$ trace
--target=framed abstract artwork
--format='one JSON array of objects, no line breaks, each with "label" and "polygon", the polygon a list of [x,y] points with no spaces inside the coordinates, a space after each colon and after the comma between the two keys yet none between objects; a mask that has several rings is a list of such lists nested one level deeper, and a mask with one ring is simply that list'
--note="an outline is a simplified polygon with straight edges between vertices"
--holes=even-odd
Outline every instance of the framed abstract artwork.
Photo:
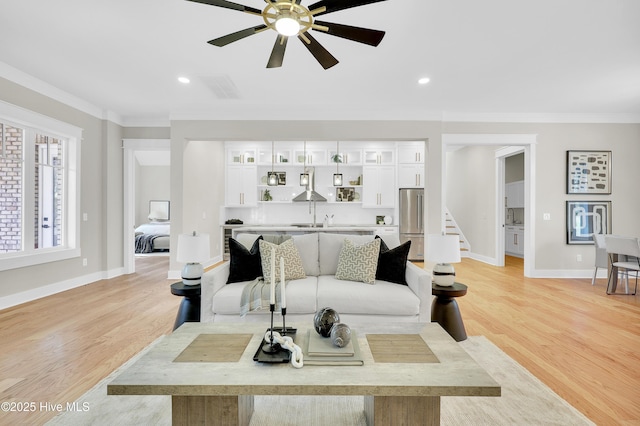
[{"label": "framed abstract artwork", "polygon": [[567,244],[594,244],[594,240],[593,236],[597,234],[611,234],[611,201],[566,201],[566,207],[567,231]]},{"label": "framed abstract artwork", "polygon": [[611,194],[611,159],[612,155],[611,151],[567,151],[567,194]]}]

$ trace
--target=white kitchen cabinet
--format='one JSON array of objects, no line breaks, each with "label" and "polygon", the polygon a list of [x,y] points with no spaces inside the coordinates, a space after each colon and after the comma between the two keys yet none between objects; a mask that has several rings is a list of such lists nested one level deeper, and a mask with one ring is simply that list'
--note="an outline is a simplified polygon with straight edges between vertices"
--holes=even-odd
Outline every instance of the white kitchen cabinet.
[{"label": "white kitchen cabinet", "polygon": [[[340,166],[345,165],[362,165],[362,149],[345,149],[341,148],[339,153],[341,157],[342,162],[339,162]],[[336,164],[333,158],[336,154],[336,150],[334,149],[328,151],[328,157],[329,165],[334,165]]]},{"label": "white kitchen cabinet", "polygon": [[288,165],[292,163],[291,154],[291,150],[289,149],[278,148],[276,144],[274,152],[271,147],[271,146],[259,149],[258,150],[258,164],[263,165],[271,165],[272,163],[276,165]]},{"label": "white kitchen cabinet", "polygon": [[363,189],[362,206],[366,208],[394,208],[396,203],[397,193],[395,181],[395,168],[392,166],[363,166]]},{"label": "white kitchen cabinet", "polygon": [[368,165],[394,165],[394,149],[383,149],[365,149],[363,152],[363,164]]},{"label": "white kitchen cabinet", "polygon": [[306,151],[302,148],[294,150],[293,155],[294,165],[302,165],[306,163],[306,165],[313,166],[320,165],[320,166],[329,164],[327,154],[327,150],[315,148],[310,148],[308,145]]},{"label": "white kitchen cabinet", "polygon": [[424,157],[424,143],[399,143],[397,152],[399,164],[416,164],[418,163],[423,164],[425,160]]},{"label": "white kitchen cabinet", "polygon": [[508,208],[524,208],[525,195],[524,194],[524,181],[518,181],[505,184],[506,206]]},{"label": "white kitchen cabinet", "polygon": [[256,151],[255,147],[240,146],[236,147],[227,149],[227,163],[237,165],[243,164],[247,164],[251,165],[256,163]]},{"label": "white kitchen cabinet", "polygon": [[505,226],[505,252],[509,254],[514,255],[521,257],[524,256],[524,227],[518,226]]},{"label": "white kitchen cabinet", "polygon": [[425,184],[424,183],[424,164],[400,164],[398,167],[398,188],[423,188]]},{"label": "white kitchen cabinet", "polygon": [[257,182],[257,166],[227,165],[226,184],[226,206],[231,207],[253,207],[257,205],[257,195],[258,191]]}]

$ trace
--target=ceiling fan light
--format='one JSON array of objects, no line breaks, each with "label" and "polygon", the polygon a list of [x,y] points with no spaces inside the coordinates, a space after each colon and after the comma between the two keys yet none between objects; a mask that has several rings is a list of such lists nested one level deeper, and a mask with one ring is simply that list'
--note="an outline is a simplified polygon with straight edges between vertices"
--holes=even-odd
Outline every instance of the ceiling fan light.
[{"label": "ceiling fan light", "polygon": [[299,22],[295,19],[289,16],[285,15],[278,18],[275,23],[275,27],[278,33],[285,36],[293,36],[297,34],[300,30],[300,26]]}]

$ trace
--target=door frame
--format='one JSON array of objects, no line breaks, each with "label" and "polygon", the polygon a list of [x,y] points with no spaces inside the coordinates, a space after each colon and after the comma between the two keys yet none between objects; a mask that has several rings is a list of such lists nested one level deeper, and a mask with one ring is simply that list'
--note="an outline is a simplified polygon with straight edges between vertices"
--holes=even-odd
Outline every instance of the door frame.
[{"label": "door frame", "polygon": [[170,151],[170,139],[123,139],[123,191],[124,195],[123,208],[123,230],[124,234],[123,241],[123,256],[124,274],[130,274],[135,272],[135,252],[134,248],[135,240],[135,217],[136,177],[135,170],[136,162],[135,155],[136,151]]},{"label": "door frame", "polygon": [[535,261],[535,180],[537,134],[442,134],[442,149],[443,161],[441,181],[443,195],[446,189],[446,163],[444,159],[448,146],[462,146],[485,145],[501,147],[496,150],[495,172],[496,176],[496,206],[495,235],[496,245],[494,253],[495,259],[490,259],[490,263],[499,266],[504,266],[504,210],[503,206],[504,194],[504,157],[512,155],[516,151],[524,150],[525,156],[525,218],[524,277],[533,277]]}]

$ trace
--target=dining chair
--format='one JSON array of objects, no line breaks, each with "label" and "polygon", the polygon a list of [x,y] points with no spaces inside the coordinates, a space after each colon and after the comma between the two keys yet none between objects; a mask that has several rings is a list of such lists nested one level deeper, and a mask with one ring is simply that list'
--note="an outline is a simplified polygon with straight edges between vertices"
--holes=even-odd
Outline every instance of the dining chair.
[{"label": "dining chair", "polygon": [[[626,279],[626,284],[625,293],[619,294],[626,294],[635,295],[637,290],[638,280],[638,275],[640,271],[640,238],[606,235],[605,240],[606,250],[611,261],[612,267],[609,276],[609,282],[610,284],[616,270],[624,275]],[[635,288],[633,293],[629,293],[628,282],[630,273],[635,273],[635,280],[636,278]],[[608,289],[611,287],[608,284]]]},{"label": "dining chair", "polygon": [[608,257],[606,249],[605,234],[594,234],[595,250],[595,267],[594,274],[592,280],[592,285],[595,285],[597,274],[598,268],[608,269]]}]

